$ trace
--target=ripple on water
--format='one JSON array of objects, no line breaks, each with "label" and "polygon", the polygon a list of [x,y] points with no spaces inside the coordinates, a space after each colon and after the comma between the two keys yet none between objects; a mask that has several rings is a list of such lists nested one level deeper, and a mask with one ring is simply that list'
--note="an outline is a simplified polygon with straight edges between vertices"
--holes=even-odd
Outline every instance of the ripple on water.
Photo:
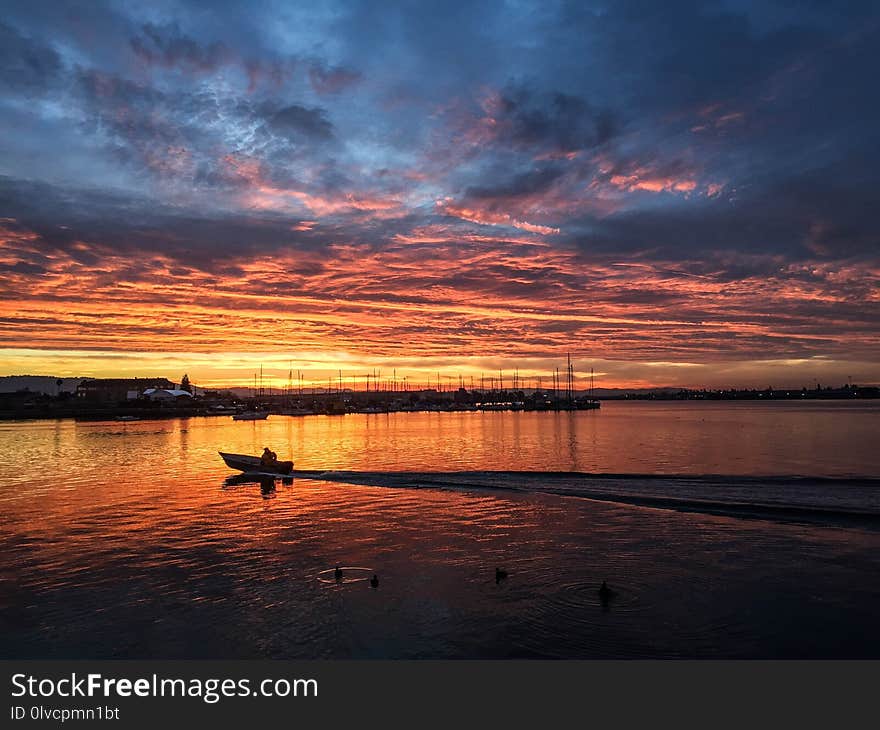
[{"label": "ripple on water", "polygon": [[516,645],[526,652],[553,656],[616,657],[664,656],[668,657],[699,656],[709,653],[722,635],[728,645],[738,637],[747,638],[746,618],[735,604],[712,601],[711,606],[705,604],[682,577],[669,575],[659,582],[636,574],[609,581],[613,596],[604,601],[598,592],[603,580],[598,577],[557,583],[556,588],[547,587],[527,601],[521,601],[517,611],[522,623],[514,638]]},{"label": "ripple on water", "polygon": [[[316,575],[316,579],[319,583],[327,585],[343,585],[368,581],[374,572],[372,568],[363,567],[341,566],[343,573],[342,579],[337,580],[334,576],[336,568],[332,568],[321,571]],[[354,571],[354,576],[348,575]]]},{"label": "ripple on water", "polygon": [[[572,456],[567,449],[573,426],[612,428],[616,409],[611,403],[602,417],[410,415],[369,421],[377,428],[364,430],[365,419],[276,419],[247,426],[214,418],[136,426],[0,425],[0,491],[4,528],[0,530],[2,599],[16,629],[4,636],[8,655],[26,657],[231,658],[470,657],[474,656],[611,657],[853,655],[876,653],[877,586],[864,578],[877,569],[877,535],[655,510],[518,491],[440,490],[436,475],[423,482],[408,474],[400,483],[433,484],[431,489],[386,489],[307,479],[275,487],[276,499],[262,500],[259,484],[223,489],[228,473],[216,450],[257,453],[268,443],[310,468],[413,470],[514,469],[625,471],[728,472],[730,449],[704,450],[699,462],[665,415],[652,421],[669,442],[672,462],[651,448],[621,448],[620,434],[597,432],[600,443],[581,437]],[[782,448],[799,456],[798,473],[844,464],[861,473],[876,474],[876,409],[863,417],[840,416],[838,430],[821,418],[822,431],[846,436],[822,451]],[[510,472],[506,483],[561,490],[570,476],[523,476]],[[749,464],[749,473],[794,473],[792,463],[769,453]],[[692,490],[699,479],[649,482],[657,492]],[[599,486],[640,494],[646,485],[617,478]],[[645,409],[636,407],[624,430],[645,434]],[[846,499],[875,500],[873,488],[849,485]],[[375,564],[383,590],[345,586],[368,582]],[[604,605],[597,592],[603,579],[618,593]],[[45,474],[44,459],[65,465],[61,473]],[[350,562],[340,586],[331,566]],[[759,480],[743,484],[764,494],[771,485]],[[859,443],[871,444],[860,462],[853,454]],[[508,570],[508,580],[495,583],[495,566]],[[713,493],[719,485],[707,481],[700,488]],[[475,482],[475,475],[458,475],[458,482]],[[834,485],[835,505],[843,499]]]}]

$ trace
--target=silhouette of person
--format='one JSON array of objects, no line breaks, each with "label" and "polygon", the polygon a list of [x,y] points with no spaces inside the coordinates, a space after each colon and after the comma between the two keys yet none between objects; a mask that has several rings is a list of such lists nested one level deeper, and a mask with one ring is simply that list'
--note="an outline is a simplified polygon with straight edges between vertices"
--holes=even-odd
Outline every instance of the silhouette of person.
[{"label": "silhouette of person", "polygon": [[275,452],[271,451],[268,447],[264,447],[264,451],[262,455],[260,460],[261,466],[268,467],[275,466],[277,463],[277,456]]}]

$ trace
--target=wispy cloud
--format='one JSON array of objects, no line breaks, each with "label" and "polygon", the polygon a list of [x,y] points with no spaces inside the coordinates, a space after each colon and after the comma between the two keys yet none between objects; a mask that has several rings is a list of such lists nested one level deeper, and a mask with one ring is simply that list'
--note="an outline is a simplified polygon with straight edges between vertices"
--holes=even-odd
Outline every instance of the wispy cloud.
[{"label": "wispy cloud", "polygon": [[34,2],[10,8],[0,25],[0,118],[9,132],[0,141],[0,348],[148,353],[158,341],[167,353],[259,351],[267,340],[288,352],[352,363],[502,362],[547,363],[573,347],[628,383],[665,378],[677,372],[776,373],[775,363],[868,363],[869,378],[880,379],[878,224],[874,201],[880,154],[880,106],[873,91],[880,36],[876,9],[856,4],[838,12],[816,6],[807,11],[705,0],[636,10],[624,3],[474,7],[469,3],[378,13],[356,2],[304,7],[229,2],[206,16],[190,3],[171,3],[161,15],[95,2],[86,17],[75,4]]}]

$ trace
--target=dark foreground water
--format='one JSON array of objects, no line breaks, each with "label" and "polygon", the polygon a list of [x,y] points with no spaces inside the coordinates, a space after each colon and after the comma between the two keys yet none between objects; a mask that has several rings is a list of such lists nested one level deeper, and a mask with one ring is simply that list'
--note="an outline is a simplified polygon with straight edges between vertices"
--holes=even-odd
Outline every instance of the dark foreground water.
[{"label": "dark foreground water", "polygon": [[[599,414],[419,414],[271,419],[239,424],[227,418],[121,423],[32,422],[0,425],[0,645],[3,657],[76,658],[748,657],[880,657],[880,501],[877,408],[848,404],[606,404]],[[227,484],[217,449],[256,454],[266,444],[315,476],[265,490],[258,484]],[[371,588],[363,571],[348,570],[341,585],[322,572],[336,565],[370,568],[380,575],[379,588]],[[611,477],[510,473],[520,470],[612,473]],[[605,579],[618,593],[604,604],[595,591]],[[506,567],[510,577],[496,584],[495,566]]]}]

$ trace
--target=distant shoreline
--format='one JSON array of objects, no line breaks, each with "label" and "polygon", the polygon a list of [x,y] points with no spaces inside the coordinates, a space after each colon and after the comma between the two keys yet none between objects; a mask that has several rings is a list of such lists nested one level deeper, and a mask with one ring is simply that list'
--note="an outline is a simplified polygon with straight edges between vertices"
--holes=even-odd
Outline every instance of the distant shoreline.
[{"label": "distant shoreline", "polygon": [[[44,420],[111,421],[132,422],[200,417],[231,417],[236,411],[229,408],[219,411],[207,406],[182,407],[156,405],[150,406],[125,405],[96,407],[69,400],[65,402],[50,402],[15,408],[0,409],[0,422]],[[260,406],[272,416],[284,416],[299,417],[319,415],[339,416],[346,415],[385,415],[393,413],[422,413],[429,412],[446,413],[479,412],[514,413],[561,413],[579,410],[566,408],[532,409],[519,407],[499,408],[496,403],[484,408],[450,403],[440,405],[430,404],[401,408],[366,406],[362,403],[352,403],[347,410],[329,410],[317,409],[311,412],[283,412],[291,410],[283,403],[276,406]],[[861,404],[877,402],[876,398],[869,397],[769,398],[690,399],[680,398],[618,398],[597,399],[617,403],[720,403],[724,402],[757,403],[828,402]]]}]

